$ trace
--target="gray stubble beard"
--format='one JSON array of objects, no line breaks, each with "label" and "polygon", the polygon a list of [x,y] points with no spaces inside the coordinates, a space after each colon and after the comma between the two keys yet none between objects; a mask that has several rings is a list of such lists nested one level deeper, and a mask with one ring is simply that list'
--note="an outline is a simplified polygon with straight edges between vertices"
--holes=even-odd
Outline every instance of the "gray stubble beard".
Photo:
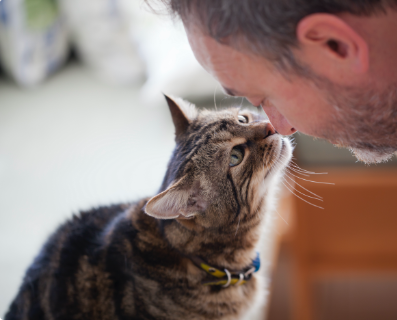
[{"label": "gray stubble beard", "polygon": [[316,76],[313,81],[317,87],[325,93],[329,102],[334,108],[336,112],[325,131],[318,132],[318,136],[330,141],[332,143],[344,147],[349,148],[358,160],[368,164],[385,162],[391,159],[397,151],[397,85],[390,86],[381,93],[377,93],[372,90],[367,90],[363,92],[363,88],[349,88],[337,85],[324,78]]}]

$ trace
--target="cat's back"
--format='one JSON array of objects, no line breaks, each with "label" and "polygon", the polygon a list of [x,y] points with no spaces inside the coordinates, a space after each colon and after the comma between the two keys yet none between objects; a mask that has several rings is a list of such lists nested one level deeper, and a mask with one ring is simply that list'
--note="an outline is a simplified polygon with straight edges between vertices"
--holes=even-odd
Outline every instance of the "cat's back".
[{"label": "cat's back", "polygon": [[85,256],[90,257],[90,259],[96,259],[101,250],[106,235],[106,231],[115,219],[128,208],[128,205],[119,204],[111,206],[95,208],[88,211],[82,211],[60,226],[57,230],[47,241],[39,254],[29,269],[27,275],[31,274],[31,276],[43,268],[54,270],[55,273],[60,272],[65,276],[67,272],[73,273],[79,260]]},{"label": "cat's back", "polygon": [[114,222],[129,206],[123,204],[105,207],[101,207],[79,213],[58,228],[56,232],[49,238],[27,271],[18,295],[10,307],[4,320],[39,319],[63,319],[65,315],[84,313],[84,303],[88,311],[90,300],[100,296],[99,292],[95,292],[101,285],[97,281],[106,281],[106,279],[98,280],[104,277],[104,273],[100,266],[103,255],[104,240],[106,242],[106,234]]}]

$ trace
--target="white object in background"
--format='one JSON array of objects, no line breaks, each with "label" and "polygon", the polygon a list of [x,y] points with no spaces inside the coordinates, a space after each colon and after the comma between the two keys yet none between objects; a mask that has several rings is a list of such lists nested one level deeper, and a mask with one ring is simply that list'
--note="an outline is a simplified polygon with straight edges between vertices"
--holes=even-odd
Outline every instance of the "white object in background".
[{"label": "white object in background", "polygon": [[25,86],[31,86],[37,84],[60,67],[66,59],[68,52],[68,45],[67,34],[62,21],[58,13],[57,3],[53,0],[2,0],[0,3],[0,59],[4,68],[18,84]]},{"label": "white object in background", "polygon": [[124,11],[119,0],[59,0],[60,7],[66,19],[66,23],[77,51],[82,60],[88,65],[102,78],[112,83],[121,84],[132,83],[142,79],[145,68],[135,49],[129,33],[129,20]]},{"label": "white object in background", "polygon": [[148,78],[141,91],[141,98],[148,105],[162,103],[164,98],[161,93],[162,92],[185,98],[205,98],[213,96],[217,83],[198,63],[193,54],[187,39],[183,26],[181,22],[172,22],[169,16],[157,15],[151,12],[143,5],[141,1],[134,1],[124,0],[129,10],[133,20],[132,33],[137,42],[139,51],[146,63],[147,67],[147,74]]}]

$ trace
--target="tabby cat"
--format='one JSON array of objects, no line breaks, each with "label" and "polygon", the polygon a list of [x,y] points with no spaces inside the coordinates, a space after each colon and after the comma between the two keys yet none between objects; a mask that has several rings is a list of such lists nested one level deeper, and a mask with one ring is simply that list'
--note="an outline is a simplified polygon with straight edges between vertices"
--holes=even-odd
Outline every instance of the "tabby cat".
[{"label": "tabby cat", "polygon": [[255,271],[259,268],[256,249],[260,241],[266,215],[270,214],[276,184],[291,157],[291,146],[289,140],[280,136],[269,123],[256,114],[235,108],[218,111],[199,111],[192,105],[178,99],[166,97],[176,130],[176,145],[159,193],[155,196],[134,203],[103,207],[80,213],[60,227],[49,239],[27,272],[19,292],[4,320],[66,320],[189,319],[241,319],[252,309],[257,300],[265,300],[260,291],[261,284]]}]

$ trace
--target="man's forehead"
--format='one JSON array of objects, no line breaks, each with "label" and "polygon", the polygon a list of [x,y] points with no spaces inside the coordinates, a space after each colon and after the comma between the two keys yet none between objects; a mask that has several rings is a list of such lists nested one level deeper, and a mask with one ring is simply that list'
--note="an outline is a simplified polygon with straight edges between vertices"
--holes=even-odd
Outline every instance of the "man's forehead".
[{"label": "man's forehead", "polygon": [[199,30],[195,29],[196,30],[189,30],[188,35],[189,41],[193,51],[199,63],[214,77],[225,87],[225,92],[231,95],[238,95],[237,90],[233,87],[233,83],[238,79],[244,66],[242,59],[241,54],[231,47],[217,43],[216,41]]},{"label": "man's forehead", "polygon": [[245,52],[240,51],[228,45],[218,43],[217,41],[206,34],[198,27],[192,24],[185,25],[185,27],[191,47],[199,63],[215,78],[220,82],[225,93],[231,96],[256,96],[262,93],[263,88],[257,81],[261,72],[265,74],[264,70],[268,63],[261,57]]},{"label": "man's forehead", "polygon": [[213,67],[222,66],[228,66],[230,69],[230,62],[237,62],[243,59],[243,55],[232,47],[218,42],[214,39],[205,33],[198,27],[190,24],[191,25],[185,27],[190,44],[194,52],[200,63],[210,66],[215,66]]}]

